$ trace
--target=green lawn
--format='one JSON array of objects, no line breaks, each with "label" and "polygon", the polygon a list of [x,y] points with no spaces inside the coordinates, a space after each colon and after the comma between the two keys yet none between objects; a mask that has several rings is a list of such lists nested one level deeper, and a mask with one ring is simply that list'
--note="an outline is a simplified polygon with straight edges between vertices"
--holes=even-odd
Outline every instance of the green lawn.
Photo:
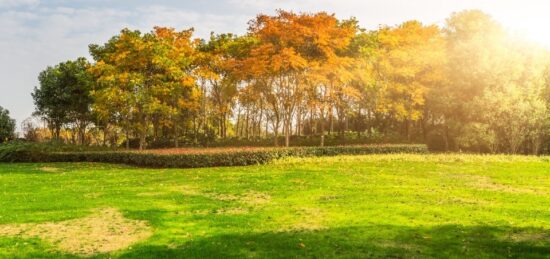
[{"label": "green lawn", "polygon": [[[78,163],[20,164],[0,164],[0,257],[20,258],[89,256],[131,258],[160,258],[295,257],[383,257],[446,258],[450,257],[491,258],[495,257],[550,258],[550,158],[497,156],[453,155],[371,155],[315,158],[294,158],[259,166],[191,169],[144,169],[117,165]],[[113,240],[126,239],[131,230],[141,235],[120,250],[112,251]],[[109,234],[116,237],[102,237],[101,226],[107,226]],[[98,247],[110,252],[89,253]],[[96,240],[93,250],[85,240]],[[99,228],[87,236],[87,228]]]}]

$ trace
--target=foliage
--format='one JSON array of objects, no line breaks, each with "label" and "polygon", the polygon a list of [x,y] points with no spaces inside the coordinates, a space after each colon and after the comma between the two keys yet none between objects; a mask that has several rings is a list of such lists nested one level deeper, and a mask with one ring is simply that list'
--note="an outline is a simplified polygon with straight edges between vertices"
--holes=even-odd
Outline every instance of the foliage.
[{"label": "foliage", "polygon": [[62,126],[68,123],[74,123],[79,132],[81,143],[85,141],[84,135],[87,125],[92,121],[90,107],[92,103],[92,99],[90,93],[93,83],[92,77],[87,70],[90,65],[85,58],[79,58],[74,61],[67,61],[59,64],[54,67],[49,67],[40,73],[39,78],[40,86],[35,88],[32,94],[36,107],[35,115],[40,116],[47,121],[55,139],[59,140]]},{"label": "foliage", "polygon": [[[273,15],[260,14],[250,21],[247,35],[212,33],[209,39],[192,39],[194,31],[157,27],[149,33],[125,29],[102,45],[90,45],[90,52],[95,61],[84,74],[81,69],[69,69],[74,62],[64,63],[41,73],[41,89],[36,89],[37,111],[46,119],[56,138],[63,137],[69,142],[76,125],[81,135],[89,132],[82,142],[114,146],[124,143],[129,150],[136,141],[139,149],[172,146],[203,146],[247,143],[265,145],[263,140],[271,138],[275,147],[284,140],[285,146],[300,146],[302,141],[321,146],[334,144],[333,136],[343,139],[375,132],[382,139],[399,139],[407,143],[427,143],[436,150],[542,154],[547,149],[545,142],[550,136],[550,119],[547,115],[550,107],[550,50],[522,40],[506,30],[490,16],[478,10],[469,10],[452,14],[442,26],[426,24],[413,20],[393,26],[381,25],[378,29],[370,31],[360,28],[356,19],[338,19],[335,15],[326,13],[301,13],[279,10]],[[80,108],[67,102],[70,98],[63,87],[80,85],[68,80],[92,73],[92,103],[82,100]],[[91,114],[91,121],[70,114]],[[61,86],[55,78],[65,78]],[[340,143],[355,142],[353,137]]]},{"label": "foliage", "polygon": [[15,136],[15,120],[10,117],[9,115],[9,111],[0,106],[0,143],[13,139]]},{"label": "foliage", "polygon": [[168,28],[156,27],[154,31],[142,35],[141,32],[125,29],[103,46],[91,45],[89,49],[97,63],[89,70],[97,77],[98,88],[94,90],[93,95],[96,100],[93,107],[100,115],[101,119],[111,121],[124,126],[126,133],[132,128],[136,130],[140,139],[140,149],[145,148],[147,134],[152,122],[156,120],[154,125],[164,125],[168,124],[177,126],[189,115],[188,111],[196,109],[196,97],[198,93],[195,88],[195,78],[189,74],[192,67],[194,48],[191,40],[192,30],[187,30],[179,32]]},{"label": "foliage", "polygon": [[144,167],[171,168],[175,167],[182,168],[228,166],[237,166],[261,164],[285,157],[296,156],[302,157],[311,156],[325,156],[344,155],[400,153],[425,153],[428,149],[423,145],[375,145],[353,146],[319,147],[286,148],[248,149],[222,149],[211,151],[207,149],[190,152],[163,153],[151,152],[105,151],[90,151],[85,149],[71,150],[72,146],[63,146],[37,145],[25,143],[0,146],[0,161],[5,162],[96,162],[126,164]]},{"label": "foliage", "polygon": [[457,143],[457,148],[469,148],[475,146],[474,150],[479,150],[480,146],[493,152],[526,153],[540,154],[540,142],[546,130],[544,121],[548,121],[546,114],[549,103],[544,100],[545,76],[549,61],[548,51],[528,43],[519,41],[509,34],[495,21],[489,16],[479,11],[456,12],[448,20],[444,31],[446,40],[447,71],[445,83],[434,89],[428,97],[429,101],[426,107],[433,122],[441,121],[447,144],[446,150],[455,149],[447,143]]},{"label": "foliage", "polygon": [[66,144],[61,142],[55,141],[38,143],[26,141],[18,141],[20,140],[6,143],[0,145],[0,162],[13,162],[18,161],[25,162],[37,162],[45,160],[48,161],[47,154],[58,152],[71,152],[100,151],[104,152],[113,150],[108,148],[99,146],[87,146]]}]

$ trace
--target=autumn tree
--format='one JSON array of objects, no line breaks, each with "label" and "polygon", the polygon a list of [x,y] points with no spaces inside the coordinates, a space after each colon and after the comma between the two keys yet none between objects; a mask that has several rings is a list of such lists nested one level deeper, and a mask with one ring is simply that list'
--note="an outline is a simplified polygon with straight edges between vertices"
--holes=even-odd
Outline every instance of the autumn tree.
[{"label": "autumn tree", "polygon": [[328,64],[341,64],[345,62],[338,59],[337,51],[346,47],[355,33],[355,27],[350,23],[340,23],[334,16],[326,13],[306,14],[297,14],[279,10],[276,16],[259,15],[256,19],[250,22],[250,34],[257,38],[259,43],[251,52],[247,63],[250,67],[251,75],[258,80],[256,84],[264,93],[273,117],[272,121],[276,145],[280,125],[282,121],[285,138],[285,145],[288,146],[291,133],[291,126],[297,107],[301,102],[306,88],[312,85],[308,84],[307,73],[314,67],[324,67],[326,72]]},{"label": "autumn tree", "polygon": [[435,25],[425,26],[416,21],[408,21],[394,28],[388,27],[381,28],[378,34],[380,47],[380,52],[377,67],[379,75],[378,84],[380,88],[377,106],[380,111],[404,123],[404,134],[411,142],[411,124],[422,120],[427,93],[430,89],[439,87],[443,80],[445,50],[443,37],[439,28]]},{"label": "autumn tree", "polygon": [[154,115],[160,115],[164,123],[171,123],[174,128],[176,145],[178,137],[179,122],[188,115],[187,110],[196,108],[195,102],[197,93],[195,88],[194,79],[189,73],[192,69],[194,48],[191,40],[192,30],[177,32],[172,29],[157,27],[154,31],[144,34],[126,29],[102,46],[96,45],[90,45],[90,51],[97,62],[91,70],[97,78],[99,86],[94,93],[96,100],[94,108],[101,114],[105,116],[119,117],[126,130],[127,134],[133,128],[139,136],[140,149],[145,148],[147,135]]},{"label": "autumn tree", "polygon": [[119,135],[125,134],[127,147],[138,137],[140,148],[170,146],[180,147],[180,140],[190,144],[207,144],[215,138],[228,139],[235,137],[248,143],[272,136],[276,147],[284,134],[285,146],[290,146],[290,136],[317,135],[311,139],[325,146],[325,136],[337,131],[340,144],[347,143],[348,132],[356,131],[353,141],[396,141],[436,143],[443,150],[467,149],[483,152],[540,153],[550,134],[550,119],[547,115],[550,104],[550,51],[515,37],[482,11],[470,10],[452,14],[443,27],[410,21],[394,26],[380,26],[377,30],[368,31],[360,28],[356,19],[341,20],[328,13],[297,13],[279,10],[273,15],[259,15],[249,22],[248,34],[242,36],[212,33],[207,40],[192,39],[192,30],[177,31],[169,28],[158,27],[147,33],[125,29],[102,45],[90,45],[90,52],[96,62],[90,65],[83,59],[61,63],[40,73],[40,86],[33,92],[38,114],[47,122],[54,138],[70,137],[71,130],[78,133],[78,140],[99,143],[103,132],[103,145],[109,139],[112,145],[120,144]]}]

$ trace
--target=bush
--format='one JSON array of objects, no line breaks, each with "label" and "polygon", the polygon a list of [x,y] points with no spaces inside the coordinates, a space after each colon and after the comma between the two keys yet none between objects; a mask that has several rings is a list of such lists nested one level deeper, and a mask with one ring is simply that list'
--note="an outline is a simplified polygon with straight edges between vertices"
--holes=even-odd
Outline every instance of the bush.
[{"label": "bush", "polygon": [[19,140],[1,144],[0,145],[0,162],[48,162],[44,160],[46,155],[56,152],[79,152],[102,151],[108,151],[113,150],[108,148],[96,146],[87,146],[71,145],[53,141],[51,142],[38,143]]},{"label": "bush", "polygon": [[275,159],[292,156],[304,157],[309,156],[324,156],[349,155],[399,153],[427,153],[426,145],[375,145],[353,146],[315,147],[287,148],[278,148],[235,151],[236,150],[204,153],[182,154],[157,154],[145,152],[119,151],[97,151],[53,150],[37,145],[14,145],[8,148],[0,146],[0,162],[95,162],[125,164],[143,167],[164,168],[184,168],[230,166],[241,166],[267,163]]}]

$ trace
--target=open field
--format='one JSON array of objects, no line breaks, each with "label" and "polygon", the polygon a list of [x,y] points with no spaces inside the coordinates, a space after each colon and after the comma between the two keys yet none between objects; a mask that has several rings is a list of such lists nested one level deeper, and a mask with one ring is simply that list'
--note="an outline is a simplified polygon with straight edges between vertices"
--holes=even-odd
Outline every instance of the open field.
[{"label": "open field", "polygon": [[99,257],[140,258],[175,257],[189,258],[226,257],[411,257],[415,258],[446,257],[490,258],[497,257],[550,258],[550,157],[451,155],[393,155],[341,156],[317,158],[289,158],[258,166],[188,169],[145,169],[126,166],[91,163],[50,163],[0,164],[0,257],[49,258],[88,256]]}]

